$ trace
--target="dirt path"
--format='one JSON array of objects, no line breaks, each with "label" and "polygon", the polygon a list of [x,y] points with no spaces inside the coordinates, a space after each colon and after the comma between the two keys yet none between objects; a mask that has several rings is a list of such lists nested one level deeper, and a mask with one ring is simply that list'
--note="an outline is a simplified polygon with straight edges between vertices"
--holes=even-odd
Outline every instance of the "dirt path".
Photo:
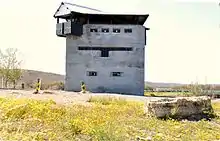
[{"label": "dirt path", "polygon": [[[147,97],[139,96],[123,95],[117,94],[99,93],[100,94],[95,93],[91,93],[83,94],[75,92],[57,91],[44,91],[40,92],[43,94],[33,94],[32,95],[33,91],[17,90],[0,90],[0,97],[5,97],[24,98],[41,100],[49,100],[51,99],[55,101],[56,103],[61,104],[80,103],[86,103],[92,96],[99,97],[97,96],[106,97],[110,96],[119,97],[127,100],[136,101],[143,101],[156,100],[164,98],[165,97]],[[216,99],[218,100],[213,100],[213,102],[220,102],[220,99]],[[46,93],[47,92],[49,93]]]},{"label": "dirt path", "polygon": [[[150,100],[161,99],[158,97],[146,97],[140,96],[122,95],[117,94],[99,93],[100,94],[94,93],[88,93],[84,94],[75,92],[57,91],[42,91],[41,94],[33,94],[32,95],[33,91],[17,90],[0,90],[0,97],[6,97],[23,98],[27,98],[41,100],[47,100],[51,99],[58,103],[64,104],[67,103],[79,103],[88,101],[92,96],[100,96],[105,97],[110,96],[119,97],[123,98],[127,100],[134,100],[141,101]],[[47,93],[48,92],[50,93]]]},{"label": "dirt path", "polygon": [[1,90],[0,93],[0,97],[7,97],[20,98],[24,98],[40,100],[48,100],[52,99],[53,100],[57,103],[62,104],[68,104],[73,102],[75,103],[82,102],[86,102],[89,98],[89,96],[80,94],[80,93],[71,92],[57,91],[44,91],[50,93],[43,93],[43,91],[42,90],[41,94],[33,94],[33,91],[17,90]]}]

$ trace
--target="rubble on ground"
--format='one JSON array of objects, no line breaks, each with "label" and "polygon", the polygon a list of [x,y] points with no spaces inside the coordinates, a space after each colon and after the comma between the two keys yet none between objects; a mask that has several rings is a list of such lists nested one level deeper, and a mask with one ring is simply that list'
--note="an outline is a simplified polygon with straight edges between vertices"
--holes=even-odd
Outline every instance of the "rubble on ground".
[{"label": "rubble on ground", "polygon": [[202,97],[181,97],[173,99],[163,99],[155,101],[151,101],[147,102],[146,103],[144,107],[145,113],[146,115],[155,116],[158,118],[165,118],[169,117],[177,119],[182,119],[187,118],[185,119],[199,120],[203,118],[205,118],[210,115],[213,115],[213,109],[211,104],[211,100],[210,98],[205,96],[200,96]]}]

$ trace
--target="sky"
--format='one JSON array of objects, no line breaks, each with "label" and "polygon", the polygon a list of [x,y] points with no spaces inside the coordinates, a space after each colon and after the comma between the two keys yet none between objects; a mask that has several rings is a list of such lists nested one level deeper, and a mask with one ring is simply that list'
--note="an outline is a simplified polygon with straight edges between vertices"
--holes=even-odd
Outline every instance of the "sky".
[{"label": "sky", "polygon": [[[108,12],[125,12],[146,13],[150,15],[144,25],[150,29],[147,33],[147,43],[145,53],[145,80],[154,82],[189,83],[193,82],[206,83],[216,83],[220,84],[220,12],[220,6],[218,6],[218,0],[134,0],[136,1],[120,0],[103,1],[99,0],[63,0],[87,6],[102,10]],[[0,49],[3,50],[7,48],[16,48],[20,51],[20,56],[23,61],[22,67],[26,69],[37,70],[62,74],[65,74],[65,38],[56,37],[56,21],[53,17],[62,0],[54,0],[50,1],[40,0],[13,0],[5,1],[1,0],[0,9]]]}]

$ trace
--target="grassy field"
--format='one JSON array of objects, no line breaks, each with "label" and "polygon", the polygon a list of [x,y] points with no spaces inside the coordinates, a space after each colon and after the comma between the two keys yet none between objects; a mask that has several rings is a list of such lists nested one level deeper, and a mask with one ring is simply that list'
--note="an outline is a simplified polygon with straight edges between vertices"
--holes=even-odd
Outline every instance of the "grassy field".
[{"label": "grassy field", "polygon": [[[144,95],[147,96],[165,96],[169,97],[184,96],[191,96],[195,95],[191,92],[145,92]],[[219,94],[217,95],[220,95],[220,91],[214,91],[213,94],[215,95]]]},{"label": "grassy field", "polygon": [[[51,140],[55,141],[58,140],[62,141],[75,140],[79,140],[84,141],[88,140],[107,141],[127,141],[140,139],[141,140],[146,140],[146,138],[157,141],[168,141],[177,140],[194,141],[198,140],[211,141],[220,139],[220,119],[218,118],[212,120],[211,122],[203,120],[198,122],[167,120],[161,120],[144,116],[143,109],[143,103],[132,102],[128,102],[122,99],[117,100],[112,98],[91,98],[86,105],[73,105],[65,106],[57,104],[52,100],[45,102],[29,99],[16,99],[0,98],[0,115],[0,136],[2,140]],[[214,103],[213,106],[217,114],[220,114],[220,103]]]},{"label": "grassy field", "polygon": [[190,92],[145,92],[145,94],[144,92],[145,96],[190,96],[194,95]]}]

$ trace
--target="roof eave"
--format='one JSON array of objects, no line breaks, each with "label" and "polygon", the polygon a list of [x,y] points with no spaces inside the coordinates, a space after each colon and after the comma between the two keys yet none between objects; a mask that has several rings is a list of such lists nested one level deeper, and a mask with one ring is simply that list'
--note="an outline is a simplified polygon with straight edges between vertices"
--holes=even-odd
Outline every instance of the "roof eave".
[{"label": "roof eave", "polygon": [[63,4],[64,6],[64,2],[61,2],[60,6],[58,8],[55,13],[53,17],[56,18],[56,15],[59,10],[60,9]]},{"label": "roof eave", "polygon": [[[118,13],[120,14],[112,13],[107,13],[100,10],[98,11],[97,9],[93,9],[97,11],[97,13],[91,13],[83,12],[75,11],[71,11],[71,13],[78,13],[92,15],[134,15],[145,16],[149,16],[149,14],[136,14],[132,13],[134,14],[130,13]],[[56,16],[56,15],[62,6],[66,4],[70,4],[69,3],[61,2],[61,3],[59,7],[55,13],[54,16],[55,18],[64,16],[66,15],[62,15]]]}]

